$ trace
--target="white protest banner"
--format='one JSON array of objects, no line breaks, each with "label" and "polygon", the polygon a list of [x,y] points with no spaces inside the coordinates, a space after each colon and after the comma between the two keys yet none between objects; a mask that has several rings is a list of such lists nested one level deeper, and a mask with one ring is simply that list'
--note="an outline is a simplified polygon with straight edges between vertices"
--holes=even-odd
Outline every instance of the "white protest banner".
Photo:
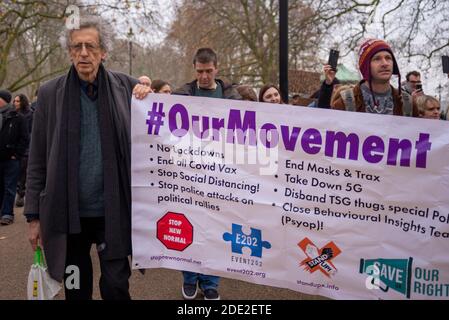
[{"label": "white protest banner", "polygon": [[443,121],[417,119],[238,101],[153,94],[143,101],[134,101],[132,107],[133,268],[166,268],[210,274],[339,299],[449,299],[449,257],[446,252],[449,240],[449,124]]}]

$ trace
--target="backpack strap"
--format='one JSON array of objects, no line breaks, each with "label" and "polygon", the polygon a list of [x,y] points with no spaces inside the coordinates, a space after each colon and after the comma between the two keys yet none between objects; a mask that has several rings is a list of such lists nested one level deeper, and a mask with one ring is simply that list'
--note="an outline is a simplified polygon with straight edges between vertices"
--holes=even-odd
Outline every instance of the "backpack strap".
[{"label": "backpack strap", "polygon": [[340,94],[343,99],[345,105],[346,111],[347,111],[356,112],[355,99],[354,93],[352,88],[342,91]]},{"label": "backpack strap", "polygon": [[403,91],[401,95],[402,95],[403,107],[403,115],[411,117],[413,112],[412,111],[413,107],[412,96],[407,93]]}]

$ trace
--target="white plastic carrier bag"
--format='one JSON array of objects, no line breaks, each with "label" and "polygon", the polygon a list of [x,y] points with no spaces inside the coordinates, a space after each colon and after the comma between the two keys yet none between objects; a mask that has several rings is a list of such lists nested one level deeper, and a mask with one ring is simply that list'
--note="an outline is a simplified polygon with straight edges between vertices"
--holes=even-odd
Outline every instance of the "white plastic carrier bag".
[{"label": "white plastic carrier bag", "polygon": [[43,256],[42,249],[38,246],[35,252],[34,257],[34,263],[31,267],[28,278],[28,282],[27,291],[28,300],[51,300],[57,295],[61,288],[61,284],[55,280],[51,278],[47,270],[44,260]]}]

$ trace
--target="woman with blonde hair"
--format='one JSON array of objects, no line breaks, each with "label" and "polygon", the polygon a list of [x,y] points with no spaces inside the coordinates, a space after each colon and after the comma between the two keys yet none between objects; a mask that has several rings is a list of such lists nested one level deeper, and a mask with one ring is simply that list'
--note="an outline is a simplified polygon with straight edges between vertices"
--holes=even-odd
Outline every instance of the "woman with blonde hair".
[{"label": "woman with blonde hair", "polygon": [[427,95],[423,95],[416,98],[416,104],[418,108],[419,113],[419,117],[427,119],[440,119],[440,102],[435,98],[431,96]]}]

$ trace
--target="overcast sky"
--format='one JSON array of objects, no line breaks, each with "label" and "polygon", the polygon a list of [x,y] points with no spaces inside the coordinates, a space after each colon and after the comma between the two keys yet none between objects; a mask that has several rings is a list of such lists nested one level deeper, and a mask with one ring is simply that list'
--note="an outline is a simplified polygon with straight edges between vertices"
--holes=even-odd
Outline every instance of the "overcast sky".
[{"label": "overcast sky", "polygon": [[[421,66],[426,64],[426,60],[416,58],[409,61],[401,57],[401,53],[393,47],[401,72],[403,81],[405,80],[405,76],[409,71],[418,70],[422,72],[422,76],[424,91],[428,94],[439,97],[438,85],[443,88],[442,93],[443,100],[449,102],[449,79],[442,73],[441,60],[441,54],[437,55],[432,61],[432,66],[426,70],[421,69]],[[174,10],[175,4],[180,2],[180,0],[157,0],[157,10],[161,24],[166,28],[148,30],[144,33],[135,37],[138,42],[154,45],[162,42],[165,36],[171,21],[174,17]],[[383,38],[383,33],[380,24],[375,21],[380,21],[380,17],[397,3],[397,0],[393,1],[383,1],[374,18],[374,23],[370,24],[367,29],[367,37]],[[400,16],[408,13],[402,9],[395,14],[391,16],[388,26],[391,26],[390,31],[391,36],[401,36],[401,22],[408,17]],[[355,51],[340,60],[348,67],[354,71],[358,71],[357,65],[358,61],[357,53]],[[327,60],[327,55],[331,45],[327,46],[324,43],[321,48],[317,48],[317,53],[323,61]],[[449,21],[439,19],[431,19],[423,22],[428,26],[424,29],[432,30],[434,23],[449,23]],[[428,46],[423,34],[422,41],[419,45]],[[333,39],[338,39],[338,30],[336,35],[333,31]],[[343,28],[339,28],[341,34],[347,31]],[[392,83],[397,86],[396,80]],[[445,104],[442,108],[446,108]]]}]

